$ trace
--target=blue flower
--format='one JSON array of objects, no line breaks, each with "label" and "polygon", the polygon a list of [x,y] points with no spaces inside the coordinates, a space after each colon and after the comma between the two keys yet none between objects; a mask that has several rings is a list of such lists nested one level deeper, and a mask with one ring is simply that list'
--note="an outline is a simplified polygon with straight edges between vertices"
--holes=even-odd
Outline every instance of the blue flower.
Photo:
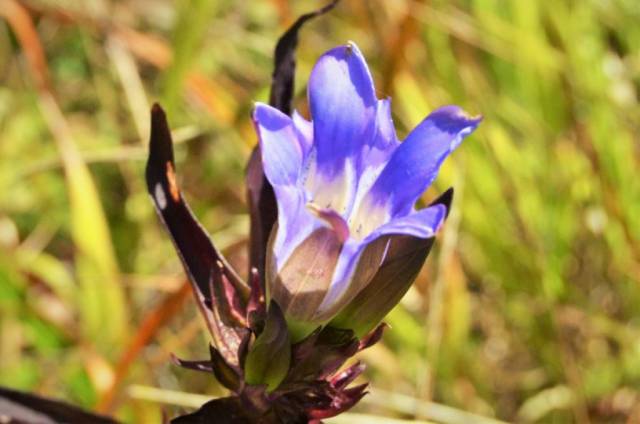
[{"label": "blue flower", "polygon": [[327,322],[349,303],[371,280],[383,261],[390,242],[394,237],[407,236],[423,239],[433,238],[445,219],[446,207],[439,204],[416,211],[414,204],[435,178],[443,161],[479,124],[481,117],[471,117],[456,106],[446,106],[432,112],[401,142],[397,139],[391,116],[389,99],[377,99],[372,78],[362,55],[354,43],[331,49],[323,55],[313,69],[308,86],[308,96],[312,121],[308,121],[296,112],[291,118],[269,105],[257,103],[253,117],[259,139],[265,175],[273,187],[278,205],[278,219],[271,235],[266,272],[268,296],[280,304],[288,319],[312,323]]}]

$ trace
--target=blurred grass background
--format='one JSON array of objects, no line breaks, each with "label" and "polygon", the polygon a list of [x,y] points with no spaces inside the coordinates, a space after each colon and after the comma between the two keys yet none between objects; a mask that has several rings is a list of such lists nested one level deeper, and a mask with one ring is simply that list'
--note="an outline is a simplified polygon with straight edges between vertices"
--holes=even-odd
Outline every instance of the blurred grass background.
[{"label": "blurred grass background", "polygon": [[[306,26],[302,32],[297,77],[297,107],[306,111],[305,84],[313,63],[324,50],[354,39],[370,62],[380,97],[393,95],[395,124],[402,136],[435,107],[453,102],[486,119],[445,166],[425,202],[453,184],[457,192],[453,212],[416,284],[388,318],[392,328],[381,343],[363,354],[373,392],[343,422],[383,422],[388,417],[450,423],[483,422],[604,423],[640,422],[640,110],[640,4],[635,0],[511,0],[343,0],[334,12]],[[178,170],[186,196],[215,241],[244,270],[247,223],[242,168],[256,139],[249,118],[253,100],[267,100],[275,41],[296,16],[323,4],[314,0],[207,1],[4,0],[0,8],[0,384],[66,399],[88,408],[111,412],[128,422],[159,422],[161,407],[172,414],[202,401],[192,394],[224,395],[212,378],[171,366],[169,352],[191,359],[206,356],[207,335],[184,285],[184,274],[171,244],[156,218],[143,181],[150,103],[157,100],[167,108],[177,142]]]}]

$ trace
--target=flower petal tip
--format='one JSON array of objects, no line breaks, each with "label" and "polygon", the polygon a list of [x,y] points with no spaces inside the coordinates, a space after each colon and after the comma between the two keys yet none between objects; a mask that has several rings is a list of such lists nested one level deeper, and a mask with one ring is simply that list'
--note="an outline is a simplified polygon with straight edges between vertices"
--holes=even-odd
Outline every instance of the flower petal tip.
[{"label": "flower petal tip", "polygon": [[463,109],[455,105],[447,105],[439,108],[432,112],[430,116],[433,120],[433,121],[441,130],[449,132],[457,132],[464,127],[471,127],[471,130],[475,129],[483,119],[482,115],[473,116],[464,111]]},{"label": "flower petal tip", "polygon": [[351,73],[355,73],[350,77],[358,79],[363,78],[370,84],[373,85],[373,81],[370,80],[369,69],[365,59],[361,51],[355,42],[349,40],[348,42],[329,50],[320,57],[315,67],[320,70],[323,69],[329,71],[335,72],[343,66],[342,70]]},{"label": "flower petal tip", "polygon": [[268,130],[276,131],[290,124],[291,120],[288,116],[281,112],[279,110],[261,102],[255,102],[252,114],[252,118],[255,124]]},{"label": "flower petal tip", "polygon": [[436,204],[434,207],[438,209],[436,215],[437,216],[436,220],[436,224],[433,229],[433,231],[430,237],[434,237],[441,229],[447,217],[449,212],[449,208],[444,204]]},{"label": "flower petal tip", "polygon": [[260,102],[254,102],[253,107],[251,113],[252,119],[255,121],[259,120],[259,118],[269,113],[270,106],[264,103]]},{"label": "flower petal tip", "polygon": [[437,109],[430,114],[428,118],[437,129],[443,132],[455,135],[451,140],[449,148],[452,152],[462,142],[463,138],[472,133],[478,126],[483,119],[481,115],[471,116],[458,106],[454,105],[449,105]]},{"label": "flower petal tip", "polygon": [[361,56],[361,53],[357,45],[354,41],[350,40],[349,40],[344,47],[345,47],[346,51],[346,54],[350,55],[354,53],[360,56]]}]

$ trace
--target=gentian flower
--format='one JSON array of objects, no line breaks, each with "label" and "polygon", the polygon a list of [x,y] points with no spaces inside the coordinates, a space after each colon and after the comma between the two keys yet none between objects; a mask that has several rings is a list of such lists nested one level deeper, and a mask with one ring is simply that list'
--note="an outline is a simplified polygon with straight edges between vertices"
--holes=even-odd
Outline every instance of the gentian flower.
[{"label": "gentian flower", "polygon": [[434,180],[443,161],[479,124],[481,117],[471,117],[456,106],[446,106],[431,112],[401,143],[397,138],[391,116],[390,99],[377,99],[369,69],[358,47],[352,42],[326,52],[313,68],[308,86],[311,122],[296,112],[291,117],[268,105],[257,103],[253,116],[259,138],[264,172],[275,193],[278,209],[278,220],[272,232],[267,259],[266,281],[269,298],[276,300],[289,320],[314,325],[325,323],[342,310],[374,279],[394,239],[407,236],[420,239],[431,239],[443,223],[447,212],[447,206],[438,204],[419,210],[415,208],[416,201]]},{"label": "gentian flower", "polygon": [[323,54],[312,73],[308,89],[312,122],[291,111],[298,32],[307,21],[332,9],[339,0],[335,0],[324,7],[299,17],[277,42],[270,105],[257,104],[253,117],[260,140],[247,165],[247,194],[251,220],[248,279],[243,279],[224,258],[193,215],[179,188],[169,125],[159,104],[152,108],[150,151],[146,169],[147,189],[185,267],[197,304],[211,333],[210,359],[192,361],[173,358],[179,366],[212,374],[231,392],[230,396],[212,400],[193,413],[174,419],[175,423],[214,422],[255,423],[319,422],[348,410],[366,394],[368,383],[353,384],[365,367],[359,362],[347,364],[348,359],[379,341],[387,325],[380,322],[407,290],[424,262],[450,206],[453,190],[449,189],[427,207],[416,211],[415,202],[434,179],[442,162],[481,121],[468,116],[455,106],[444,107],[432,113],[401,142],[397,139],[390,113],[390,101],[376,98],[371,76],[358,48],[351,43]]}]

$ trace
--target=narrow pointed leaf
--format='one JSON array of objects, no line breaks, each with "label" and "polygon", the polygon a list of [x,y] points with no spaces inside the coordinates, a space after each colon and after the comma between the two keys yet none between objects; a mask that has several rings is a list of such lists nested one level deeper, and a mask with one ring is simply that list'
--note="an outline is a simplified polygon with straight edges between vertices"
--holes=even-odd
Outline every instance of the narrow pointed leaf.
[{"label": "narrow pointed leaf", "polygon": [[246,297],[248,293],[248,289],[211,242],[206,232],[195,218],[182,196],[177,183],[171,135],[164,111],[157,104],[152,107],[150,151],[146,169],[147,187],[159,215],[171,236],[184,266],[195,289],[201,293],[205,299],[210,300],[209,287],[209,278],[212,270],[219,270],[218,263],[223,264],[222,271],[227,279]]},{"label": "narrow pointed leaf", "polygon": [[249,332],[245,327],[237,326],[229,315],[225,313],[226,307],[223,300],[223,296],[219,293],[222,288],[214,286],[216,275],[212,271],[210,279],[210,286],[209,291],[212,297],[210,303],[201,304],[200,308],[204,315],[216,346],[220,353],[228,363],[239,367],[241,353],[244,348],[245,339]]},{"label": "narrow pointed leaf", "polygon": [[[221,355],[230,363],[238,365],[238,350],[244,333],[232,326],[233,312],[242,318],[242,303],[248,296],[248,289],[211,242],[206,232],[192,214],[179,189],[177,182],[171,135],[164,111],[157,104],[152,107],[150,151],[146,169],[147,187],[159,216],[170,234],[192,285],[197,303]],[[225,300],[226,308],[219,307],[216,299]],[[216,296],[215,287],[220,289],[222,296]]]},{"label": "narrow pointed leaf", "polygon": [[225,387],[233,391],[238,391],[241,387],[241,376],[238,368],[233,366],[226,362],[223,356],[212,346],[210,346],[212,368],[217,380]]},{"label": "narrow pointed leaf", "polygon": [[218,271],[213,273],[213,276],[219,278],[216,285],[221,293],[218,295],[218,299],[223,300],[223,302],[217,302],[216,307],[220,309],[229,324],[229,325],[245,327],[247,326],[246,317],[246,302],[240,298],[238,291],[232,283],[228,279],[224,272],[224,266],[221,262],[217,262]]},{"label": "narrow pointed leaf", "polygon": [[170,355],[171,359],[173,363],[183,368],[202,372],[213,373],[213,368],[211,360],[184,360],[179,358],[173,354]]},{"label": "narrow pointed leaf", "polygon": [[261,327],[258,332],[259,323],[263,322],[265,317],[266,312],[265,301],[266,303],[263,287],[260,280],[260,276],[256,268],[252,268],[249,279],[250,289],[250,295],[247,306],[246,317],[246,321],[252,330],[257,333],[262,331]]},{"label": "narrow pointed leaf", "polygon": [[260,281],[264,288],[264,275],[266,256],[266,248],[271,230],[277,218],[277,208],[274,191],[264,174],[259,146],[255,146],[247,165],[246,176],[247,199],[250,217],[250,225],[249,260],[251,269],[256,268],[260,276]]},{"label": "narrow pointed leaf", "polygon": [[388,326],[386,323],[381,323],[373,330],[360,339],[358,351],[363,350],[369,348],[375,344],[381,339],[384,332]]},{"label": "narrow pointed leaf", "polygon": [[446,214],[447,218],[450,212],[453,200],[454,194],[454,188],[450,187],[431,203],[429,206],[440,204],[445,206],[447,210]]},{"label": "narrow pointed leaf", "polygon": [[292,111],[291,105],[294,87],[295,67],[295,52],[298,41],[298,32],[307,21],[328,12],[336,6],[339,0],[335,0],[325,6],[315,11],[300,16],[292,26],[282,35],[277,44],[275,50],[275,65],[273,76],[269,103],[284,113],[290,115]]}]

